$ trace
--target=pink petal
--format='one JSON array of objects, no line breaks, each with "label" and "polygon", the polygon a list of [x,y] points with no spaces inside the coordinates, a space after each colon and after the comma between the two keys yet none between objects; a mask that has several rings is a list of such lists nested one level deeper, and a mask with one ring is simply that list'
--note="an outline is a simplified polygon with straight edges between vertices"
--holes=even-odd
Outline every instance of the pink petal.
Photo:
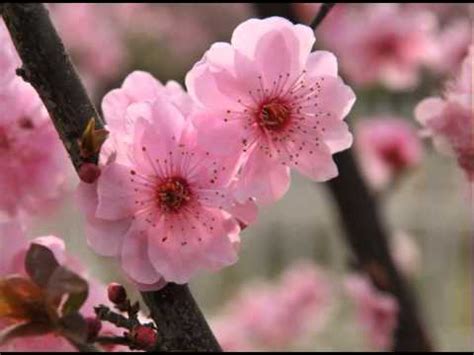
[{"label": "pink petal", "polygon": [[415,116],[418,122],[426,126],[429,120],[433,118],[441,115],[444,109],[445,105],[445,101],[438,97],[431,97],[422,101],[416,106],[415,111]]},{"label": "pink petal", "polygon": [[242,169],[237,187],[235,195],[240,202],[247,201],[249,197],[255,197],[257,204],[267,204],[272,203],[281,198],[288,191],[290,182],[290,169],[278,162],[267,157],[260,149],[256,148],[249,156],[248,160]]},{"label": "pink petal", "polygon": [[327,51],[316,51],[309,54],[306,66],[307,76],[313,77],[326,76],[337,77],[338,71],[338,65],[336,56],[332,53]]},{"label": "pink petal", "polygon": [[123,239],[131,224],[130,218],[125,219],[110,221],[95,217],[96,210],[98,205],[98,197],[97,193],[98,183],[88,184],[81,182],[76,191],[76,196],[80,208],[86,217],[86,221],[85,232],[88,244],[97,254],[104,256],[116,256],[120,254]]},{"label": "pink petal", "polygon": [[131,181],[131,169],[123,165],[116,163],[112,163],[103,168],[102,173],[98,181],[98,198],[99,202],[96,213],[96,217],[109,220],[114,220],[121,219],[133,216],[137,208],[134,203],[138,197],[147,195],[143,190],[135,192],[136,184]]},{"label": "pink petal", "polygon": [[143,231],[131,230],[126,234],[121,251],[121,264],[123,269],[131,279],[139,283],[150,285],[156,284],[160,281],[161,277],[156,271],[149,259],[147,251],[148,247],[147,234]]}]

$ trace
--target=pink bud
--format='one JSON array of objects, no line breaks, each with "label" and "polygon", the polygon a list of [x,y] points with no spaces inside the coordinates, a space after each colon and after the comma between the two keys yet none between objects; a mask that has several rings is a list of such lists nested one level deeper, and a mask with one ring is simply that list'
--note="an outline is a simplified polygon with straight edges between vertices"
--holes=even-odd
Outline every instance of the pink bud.
[{"label": "pink bud", "polygon": [[80,166],[78,174],[80,179],[84,182],[87,183],[91,184],[95,182],[98,178],[100,176],[101,172],[100,168],[96,165],[91,163],[85,163]]},{"label": "pink bud", "polygon": [[120,304],[124,303],[127,299],[127,294],[125,288],[121,285],[117,283],[110,283],[108,286],[107,290],[108,294],[108,297],[111,302],[115,304]]}]

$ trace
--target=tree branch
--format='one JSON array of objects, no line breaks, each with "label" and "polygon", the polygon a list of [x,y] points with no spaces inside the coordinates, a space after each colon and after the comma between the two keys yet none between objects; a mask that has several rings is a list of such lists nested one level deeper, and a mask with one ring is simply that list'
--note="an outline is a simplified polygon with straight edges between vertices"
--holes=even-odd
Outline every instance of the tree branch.
[{"label": "tree branch", "polygon": [[[360,267],[369,274],[372,281],[378,288],[391,293],[396,297],[400,306],[398,325],[395,336],[394,351],[430,351],[432,346],[423,326],[415,300],[404,279],[397,269],[388,248],[388,237],[382,220],[378,213],[378,205],[370,193],[354,161],[351,150],[347,150],[335,155],[335,160],[339,170],[338,177],[329,181],[327,185],[338,206],[340,217],[345,230],[345,238],[357,259]],[[296,17],[286,17],[293,12],[290,4],[281,4],[271,9],[269,5],[255,4],[257,12],[262,16],[284,16],[294,23],[298,22]],[[311,24],[313,28],[319,25],[331,7],[322,7]],[[288,8],[282,8],[283,5]]]},{"label": "tree branch", "polygon": [[199,308],[192,297],[187,285],[180,285],[169,283],[166,288],[158,292],[142,292],[143,298],[148,305],[153,319],[159,319],[160,323],[158,329],[160,340],[158,350],[165,351],[180,349],[179,350],[209,351],[216,352],[222,351],[205,320]]},{"label": "tree branch", "polygon": [[[17,72],[36,89],[49,113],[52,120],[77,171],[84,162],[97,163],[97,155],[84,159],[80,153],[79,141],[90,118],[94,118],[97,129],[103,128],[103,122],[89,98],[51,21],[44,5],[37,3],[22,4],[18,3],[7,3],[2,5],[2,14],[15,46],[24,64]],[[164,341],[163,345],[166,350],[190,350],[219,351],[220,347],[186,285],[180,286],[169,284],[159,291],[142,293],[143,298],[152,312],[152,316],[159,330],[159,335]]]},{"label": "tree branch", "polygon": [[319,11],[309,26],[314,30],[318,29],[317,28],[324,19],[328,14],[333,7],[334,7],[335,3],[322,3],[321,7]]}]

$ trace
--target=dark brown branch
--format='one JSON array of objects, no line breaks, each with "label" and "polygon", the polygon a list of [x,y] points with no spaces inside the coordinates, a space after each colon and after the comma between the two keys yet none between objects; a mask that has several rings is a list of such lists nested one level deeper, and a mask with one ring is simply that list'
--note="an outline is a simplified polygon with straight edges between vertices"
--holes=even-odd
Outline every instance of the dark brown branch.
[{"label": "dark brown branch", "polygon": [[334,7],[335,3],[322,3],[321,7],[319,11],[309,26],[314,30],[318,29],[317,28],[324,19],[328,14],[333,7]]},{"label": "dark brown branch", "polygon": [[376,200],[372,198],[353,158],[350,150],[335,155],[335,160],[339,170],[339,176],[328,182],[328,187],[337,203],[341,220],[345,230],[345,237],[357,259],[359,265],[371,278],[373,282],[378,288],[391,293],[397,298],[400,308],[398,327],[395,334],[394,351],[430,351],[433,347],[424,329],[414,297],[402,275],[396,268],[388,246],[387,232],[378,213],[378,206]]},{"label": "dark brown branch", "polygon": [[[373,282],[378,288],[391,293],[396,297],[400,306],[398,325],[395,336],[394,351],[428,351],[432,349],[431,342],[424,329],[414,297],[401,274],[396,268],[388,248],[388,235],[378,211],[378,206],[375,200],[371,195],[354,161],[351,149],[335,155],[335,160],[339,170],[339,176],[326,183],[337,204],[341,220],[345,230],[345,238],[357,260],[358,265],[369,274]],[[255,4],[258,14],[268,16],[287,16],[292,13],[291,4],[280,4],[271,11],[270,5]],[[312,24],[321,22],[320,15],[322,8]],[[296,17],[287,18],[294,23],[298,22]],[[286,9],[281,6],[286,5]]]},{"label": "dark brown branch", "polygon": [[142,294],[145,301],[148,305],[153,319],[159,319],[158,330],[160,341],[160,350],[165,351],[174,350],[193,351],[211,351],[215,352],[222,351],[219,345],[214,337],[197,305],[193,299],[187,285],[179,285],[170,283],[164,289],[159,292],[143,292]]},{"label": "dark brown branch", "polygon": [[[103,128],[103,123],[94,106],[91,102],[49,17],[48,12],[42,4],[38,3],[21,4],[17,3],[2,4],[2,14],[16,48],[24,65],[17,72],[36,89],[47,109],[77,171],[84,161],[81,156],[78,141],[91,117],[96,120],[96,129]],[[220,348],[202,314],[186,286],[177,286],[171,284],[156,292],[148,292],[143,294],[145,301],[152,312],[152,316],[164,341],[164,348],[168,350],[190,350],[219,351]],[[91,156],[88,162],[97,163],[97,156]]]}]

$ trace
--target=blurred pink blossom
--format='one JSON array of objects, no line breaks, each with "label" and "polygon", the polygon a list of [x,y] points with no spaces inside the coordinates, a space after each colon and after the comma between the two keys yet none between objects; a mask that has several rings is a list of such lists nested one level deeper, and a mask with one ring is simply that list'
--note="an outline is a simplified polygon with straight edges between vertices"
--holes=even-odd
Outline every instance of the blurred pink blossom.
[{"label": "blurred pink blossom", "polygon": [[436,46],[436,54],[431,58],[430,65],[437,73],[447,74],[451,73],[452,69],[460,66],[468,53],[469,46],[473,44],[472,35],[473,22],[468,18],[456,18],[448,24],[443,27],[437,37]]},{"label": "blurred pink blossom", "polygon": [[470,46],[469,54],[463,61],[461,69],[458,73],[456,79],[448,83],[443,97],[430,97],[419,103],[415,109],[415,114],[416,118],[424,127],[423,133],[432,137],[435,145],[439,150],[445,153],[456,156],[459,166],[465,171],[466,175],[470,181],[474,181],[474,134],[473,93],[472,89],[473,71],[472,73],[473,63],[474,47]]},{"label": "blurred pink blossom", "polygon": [[236,262],[239,243],[239,226],[229,213],[224,211],[232,206],[232,198],[228,192],[230,184],[235,175],[237,157],[228,159],[217,159],[197,145],[197,133],[192,122],[184,114],[189,108],[177,87],[164,87],[148,73],[134,72],[126,80],[121,89],[114,90],[104,98],[103,109],[111,134],[109,146],[101,154],[102,173],[95,185],[81,183],[78,191],[80,203],[88,221],[87,231],[88,243],[98,254],[118,257],[125,272],[140,288],[155,289],[163,286],[164,280],[180,283],[188,282],[192,275],[202,269],[215,270]]},{"label": "blurred pink blossom", "polygon": [[434,36],[437,25],[436,17],[431,12],[420,9],[408,9],[399,4],[375,4],[365,5],[344,5],[332,19],[321,27],[321,39],[329,49],[333,50],[340,60],[342,70],[349,80],[358,85],[369,85],[380,83],[390,89],[395,90],[403,90],[410,89],[418,84],[421,70],[436,52]]},{"label": "blurred pink blossom", "polygon": [[[20,213],[36,213],[45,209],[46,205],[58,198],[63,191],[66,175],[66,155],[64,149],[45,108],[33,87],[15,75],[14,69],[20,64],[17,56],[12,54],[9,60],[5,61],[0,68],[0,78],[5,78],[0,87],[0,172],[0,215],[14,216]],[[4,37],[5,41],[0,41],[0,52],[11,53],[15,50],[2,22],[0,29],[0,37]]]},{"label": "blurred pink blossom", "polygon": [[103,83],[116,77],[127,64],[127,50],[116,22],[112,20],[111,14],[117,6],[111,4],[69,3],[67,4],[48,4],[52,19],[68,51],[72,56],[80,74],[88,89],[93,92]]},{"label": "blurred pink blossom", "polygon": [[388,116],[376,116],[359,120],[355,128],[355,146],[358,160],[362,169],[362,172],[370,184],[374,189],[379,190],[384,188],[402,173],[416,166],[421,162],[422,154],[422,145],[414,127],[406,120],[400,117]]},{"label": "blurred pink blossom", "polygon": [[[93,307],[99,304],[104,304],[112,307],[107,298],[106,287],[93,278],[89,278],[86,271],[78,260],[70,255],[66,254],[64,241],[54,236],[46,236],[38,237],[29,242],[25,234],[25,229],[19,219],[13,219],[6,222],[0,223],[0,278],[10,275],[15,274],[25,275],[24,264],[24,259],[31,242],[45,246],[51,250],[60,264],[65,265],[88,279],[89,287],[89,294],[87,299],[80,312],[84,317],[95,317],[95,313]],[[64,337],[51,333],[47,335],[22,337],[9,341],[0,347],[0,351],[27,351],[36,352],[40,351],[47,352],[65,351],[66,352],[77,351]],[[109,323],[104,323],[101,331],[103,335],[120,335],[121,331]],[[4,320],[0,320],[0,331],[10,325]],[[120,346],[111,346],[115,350],[125,351],[129,348]]]},{"label": "blurred pink blossom", "polygon": [[399,308],[396,299],[390,294],[377,290],[366,276],[358,274],[354,274],[347,277],[345,281],[345,287],[349,296],[355,304],[358,321],[363,328],[369,341],[374,348],[378,350],[387,350],[391,347],[393,339],[393,333],[397,325],[398,314]]},{"label": "blurred pink blossom", "polygon": [[211,323],[218,339],[226,351],[232,351],[282,349],[305,337],[311,332],[318,331],[323,325],[326,320],[331,303],[332,289],[330,281],[321,269],[308,262],[301,262],[292,266],[275,283],[255,282],[250,284],[243,288],[234,299],[230,300],[223,310]]},{"label": "blurred pink blossom", "polygon": [[287,20],[279,17],[273,17],[262,20],[251,19],[241,23],[234,31],[230,43],[216,42],[186,76],[186,85],[190,94],[200,105],[206,114],[199,118],[194,117],[195,124],[202,132],[203,142],[213,151],[223,154],[241,154],[246,158],[240,173],[236,197],[241,203],[254,196],[258,203],[270,203],[282,197],[289,188],[291,166],[314,181],[325,181],[338,175],[338,171],[331,154],[349,148],[353,140],[343,119],[351,108],[355,100],[354,92],[337,76],[337,61],[333,54],[323,51],[310,52],[315,39],[312,30],[306,26],[293,24]]}]

